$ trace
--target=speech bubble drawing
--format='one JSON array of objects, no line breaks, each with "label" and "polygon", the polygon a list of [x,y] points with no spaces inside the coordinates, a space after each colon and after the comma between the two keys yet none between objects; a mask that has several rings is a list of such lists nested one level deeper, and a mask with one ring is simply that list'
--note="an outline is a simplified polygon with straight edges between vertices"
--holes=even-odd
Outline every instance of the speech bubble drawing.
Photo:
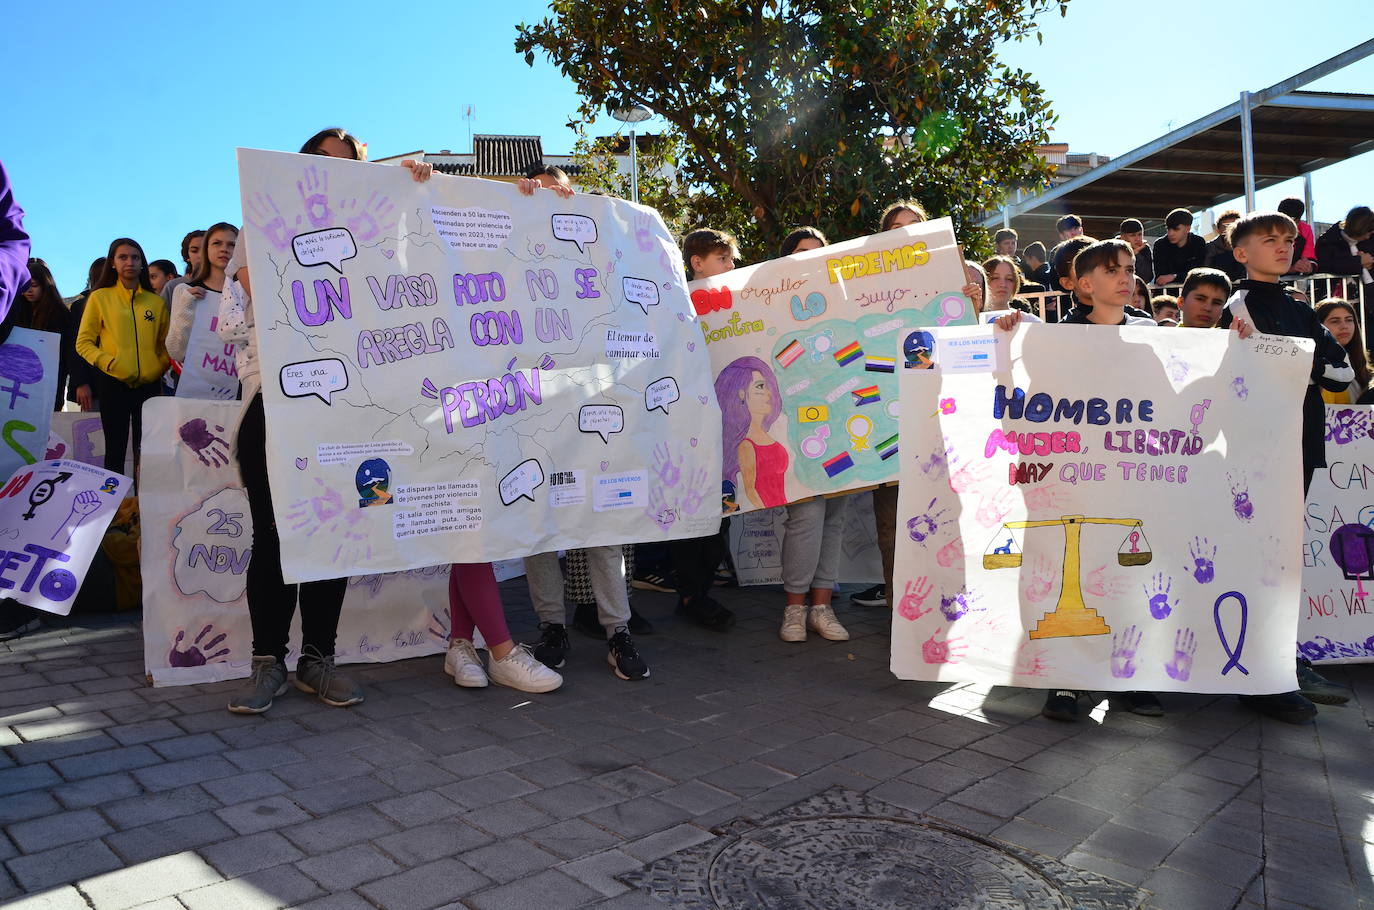
[{"label": "speech bubble drawing", "polygon": [[579,411],[579,431],[586,433],[595,433],[600,435],[605,443],[609,444],[609,434],[622,432],[624,427],[624,417],[622,408],[617,405],[583,405]]},{"label": "speech bubble drawing", "polygon": [[573,214],[553,214],[552,219],[552,235],[557,239],[574,243],[578,247],[579,251],[585,254],[587,245],[598,240],[598,233],[597,226],[594,220],[588,216]]},{"label": "speech bubble drawing", "polygon": [[287,364],[281,368],[279,379],[282,392],[287,397],[296,398],[314,395],[328,405],[332,405],[332,395],[344,391],[350,385],[344,362],[336,357]]},{"label": "speech bubble drawing", "polygon": [[679,400],[680,396],[678,384],[673,377],[664,377],[649,384],[645,391],[645,404],[647,410],[661,409],[664,414],[668,414],[668,405]]},{"label": "speech bubble drawing", "polygon": [[660,301],[660,295],[659,288],[656,282],[644,279],[626,276],[622,280],[622,286],[626,300],[636,303],[647,316],[647,307],[659,305]]},{"label": "speech bubble drawing", "polygon": [[330,228],[294,236],[292,243],[293,251],[297,261],[303,266],[309,267],[326,264],[342,274],[342,262],[357,256],[357,247],[351,232],[346,228]]},{"label": "speech bubble drawing", "polygon": [[536,459],[527,459],[503,477],[499,484],[499,492],[503,505],[508,506],[523,497],[534,503],[533,491],[544,483],[544,477],[541,465]]}]

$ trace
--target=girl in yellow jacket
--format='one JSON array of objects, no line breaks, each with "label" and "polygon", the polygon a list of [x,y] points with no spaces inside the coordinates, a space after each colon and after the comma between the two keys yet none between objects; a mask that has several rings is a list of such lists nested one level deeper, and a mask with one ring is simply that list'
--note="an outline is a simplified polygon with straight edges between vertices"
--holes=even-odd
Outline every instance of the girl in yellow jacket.
[{"label": "girl in yellow jacket", "polygon": [[99,281],[87,300],[75,346],[78,354],[96,368],[95,379],[105,443],[105,469],[121,473],[132,424],[135,478],[138,471],[142,405],[148,398],[159,395],[161,378],[170,363],[165,344],[169,321],[166,303],[152,290],[143,249],[135,240],[120,237],[112,242]]}]

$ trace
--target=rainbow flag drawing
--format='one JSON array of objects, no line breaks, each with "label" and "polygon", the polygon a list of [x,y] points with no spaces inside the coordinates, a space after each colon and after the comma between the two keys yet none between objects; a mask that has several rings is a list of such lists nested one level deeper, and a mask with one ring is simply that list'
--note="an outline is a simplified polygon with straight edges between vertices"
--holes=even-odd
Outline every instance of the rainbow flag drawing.
[{"label": "rainbow flag drawing", "polygon": [[867,355],[865,366],[866,371],[886,373],[891,373],[895,372],[895,358],[872,355]]},{"label": "rainbow flag drawing", "polygon": [[874,446],[874,449],[882,460],[886,460],[894,456],[898,453],[898,435],[895,434]]},{"label": "rainbow flag drawing", "polygon": [[854,341],[848,345],[836,351],[833,356],[837,363],[841,366],[845,366],[864,356],[864,353],[858,342]]},{"label": "rainbow flag drawing", "polygon": [[775,355],[775,359],[780,363],[783,368],[788,367],[803,355],[805,349],[796,339],[787,344],[784,348]]},{"label": "rainbow flag drawing", "polygon": [[877,385],[854,390],[850,393],[854,396],[856,406],[861,406],[879,402],[881,401],[879,389]]},{"label": "rainbow flag drawing", "polygon": [[828,476],[832,478],[838,475],[844,471],[854,466],[854,462],[848,451],[844,451],[833,458],[823,463],[823,467]]}]

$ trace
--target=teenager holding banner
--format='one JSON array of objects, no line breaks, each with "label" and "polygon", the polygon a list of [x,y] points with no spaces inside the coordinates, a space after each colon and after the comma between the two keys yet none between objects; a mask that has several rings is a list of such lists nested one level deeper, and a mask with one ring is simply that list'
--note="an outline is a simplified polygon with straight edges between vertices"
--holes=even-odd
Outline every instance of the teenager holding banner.
[{"label": "teenager holding banner", "polygon": [[135,479],[138,473],[142,426],[141,412],[144,401],[160,393],[161,379],[170,364],[165,346],[168,318],[166,303],[152,290],[142,246],[130,238],[118,238],[111,243],[101,276],[86,303],[75,345],[77,353],[95,368],[94,376],[105,443],[105,469],[122,474],[126,447],[132,426]]},{"label": "teenager holding banner", "polygon": [[[285,692],[288,673],[285,661],[292,620],[299,600],[301,616],[301,654],[296,667],[295,685],[329,705],[343,707],[362,702],[363,689],[354,681],[336,672],[334,645],[347,582],[345,577],[295,585],[283,582],[279,534],[272,505],[266,454],[266,427],[255,333],[246,237],[236,245],[226,268],[216,331],[221,339],[236,346],[236,364],[245,403],[234,440],[234,450],[253,522],[253,555],[247,571],[246,592],[253,634],[251,668],[248,686],[228,703],[228,711],[255,715],[269,710],[275,698]],[[365,159],[361,143],[340,128],[325,129],[310,138],[300,152],[357,160]],[[431,165],[405,162],[418,182],[430,178]]]},{"label": "teenager holding banner", "polygon": [[[197,308],[201,306],[212,307],[214,312],[218,311],[225,278],[225,268],[231,259],[240,232],[233,224],[221,222],[212,226],[204,235],[204,252],[188,281],[178,286],[172,296],[169,326],[166,339],[166,347],[170,357],[179,362],[185,359]],[[192,288],[200,288],[204,293],[198,296],[193,293]]]}]

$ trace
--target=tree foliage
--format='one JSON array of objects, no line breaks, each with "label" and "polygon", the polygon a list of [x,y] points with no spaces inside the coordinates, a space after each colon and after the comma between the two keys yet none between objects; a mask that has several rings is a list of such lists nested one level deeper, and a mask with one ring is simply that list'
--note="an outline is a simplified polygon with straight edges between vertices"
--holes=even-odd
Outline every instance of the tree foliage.
[{"label": "tree foliage", "polygon": [[[677,162],[683,157],[684,147],[679,134],[673,132],[660,135],[642,136],[638,156],[640,201],[658,210],[671,230],[680,234],[695,225],[691,205],[692,197],[676,176]],[[578,121],[571,124],[578,136],[571,153],[579,169],[575,182],[586,191],[594,191],[626,199],[632,196],[632,177],[618,168],[619,156],[629,154],[627,137],[622,135],[590,137],[586,128],[592,121]]]},{"label": "tree foliage", "polygon": [[998,61],[992,50],[1001,41],[1037,35],[1036,17],[1055,8],[1064,13],[1065,0],[552,0],[549,18],[519,27],[515,45],[531,65],[541,52],[575,83],[583,99],[576,123],[609,109],[642,102],[668,121],[685,148],[676,165],[699,223],[736,232],[749,258],[768,258],[791,227],[813,223],[836,240],[871,233],[889,201],[917,198],[932,215],[952,214],[963,243],[975,253],[988,249],[987,237],[971,220],[1000,201],[1010,187],[1041,184],[1050,171],[1034,154],[1035,145],[1046,140],[1052,117],[1038,82]]}]

